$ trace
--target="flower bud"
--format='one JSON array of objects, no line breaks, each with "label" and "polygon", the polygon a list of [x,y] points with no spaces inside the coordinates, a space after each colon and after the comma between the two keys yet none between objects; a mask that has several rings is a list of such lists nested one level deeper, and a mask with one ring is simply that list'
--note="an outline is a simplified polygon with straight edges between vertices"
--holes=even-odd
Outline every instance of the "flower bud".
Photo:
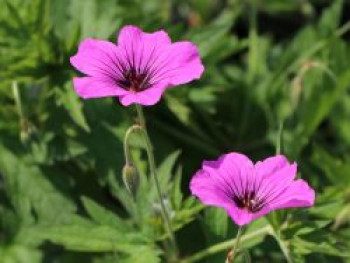
[{"label": "flower bud", "polygon": [[131,164],[125,164],[123,168],[122,173],[123,181],[125,186],[128,191],[132,196],[134,199],[136,196],[137,190],[139,186],[139,175],[136,168]]}]

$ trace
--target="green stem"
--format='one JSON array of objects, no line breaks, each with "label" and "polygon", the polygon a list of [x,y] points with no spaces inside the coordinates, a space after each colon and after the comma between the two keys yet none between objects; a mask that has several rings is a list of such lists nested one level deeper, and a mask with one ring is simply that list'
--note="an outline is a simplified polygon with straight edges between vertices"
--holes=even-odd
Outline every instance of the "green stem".
[{"label": "green stem", "polygon": [[156,170],[155,160],[153,152],[153,147],[149,136],[147,131],[146,122],[144,116],[142,107],[140,105],[136,105],[137,112],[139,121],[141,123],[139,123],[143,132],[144,139],[146,143],[146,149],[148,157],[150,169],[151,174],[153,178],[160,203],[163,217],[166,229],[170,238],[170,240],[174,253],[175,251],[175,255],[177,258],[178,252],[177,246],[173,230],[171,224],[169,216],[166,210],[160,185],[157,175]]},{"label": "green stem", "polygon": [[236,256],[238,253],[239,245],[242,234],[243,227],[241,225],[238,229],[237,234],[235,239],[235,243],[232,249],[232,257],[230,254],[231,254],[230,252],[228,257],[227,263],[234,263],[234,260]]},{"label": "green stem", "polygon": [[[219,243],[209,247],[187,258],[182,260],[181,263],[189,263],[198,262],[209,256],[213,255],[226,250],[233,246],[236,242],[236,238],[230,240]],[[248,234],[243,235],[240,239],[240,242],[243,243],[259,236],[271,233],[271,226],[268,225],[253,232]]]}]

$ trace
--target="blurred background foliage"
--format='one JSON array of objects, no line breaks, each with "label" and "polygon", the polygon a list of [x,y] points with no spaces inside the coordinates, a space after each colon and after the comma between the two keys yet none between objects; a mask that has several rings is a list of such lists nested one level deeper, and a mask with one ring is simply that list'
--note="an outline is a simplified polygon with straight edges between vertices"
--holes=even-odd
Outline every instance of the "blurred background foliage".
[{"label": "blurred background foliage", "polygon": [[135,24],[147,31],[166,29],[174,40],[189,39],[198,45],[206,70],[201,80],[167,91],[161,103],[146,109],[146,116],[155,148],[158,170],[179,245],[182,262],[223,262],[228,248],[237,230],[223,211],[215,208],[205,208],[188,194],[188,181],[203,159],[217,158],[222,152],[241,151],[256,160],[274,154],[279,149],[291,159],[298,161],[300,176],[308,181],[317,190],[317,201],[314,209],[277,212],[250,225],[242,239],[243,252],[237,261],[256,262],[285,262],[286,255],[290,255],[294,262],[350,262],[350,33],[350,1],[334,0],[146,0],[0,0],[0,263],[75,262],[98,263],[121,262],[167,262],[163,247],[166,246],[155,190],[147,175],[148,171],[142,140],[135,134],[133,156],[140,172],[141,184],[135,203],[123,187],[121,175],[124,160],[122,142],[125,131],[135,120],[134,107],[125,108],[112,98],[83,101],[73,91],[71,78],[76,74],[69,63],[69,57],[75,53],[81,39],[92,37],[116,41],[116,35],[122,25]]}]

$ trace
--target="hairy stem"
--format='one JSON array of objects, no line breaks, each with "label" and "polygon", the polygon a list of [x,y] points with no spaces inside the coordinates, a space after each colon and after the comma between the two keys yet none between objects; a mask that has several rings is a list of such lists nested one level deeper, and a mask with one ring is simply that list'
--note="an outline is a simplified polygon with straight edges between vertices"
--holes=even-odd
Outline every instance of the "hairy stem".
[{"label": "hairy stem", "polygon": [[154,181],[160,204],[163,218],[166,230],[168,233],[170,240],[171,245],[176,257],[177,257],[178,253],[177,245],[176,242],[173,230],[171,224],[169,216],[165,206],[161,189],[159,181],[157,176],[156,169],[155,160],[153,152],[153,147],[149,136],[147,131],[146,122],[144,116],[142,107],[140,105],[136,105],[136,106],[139,122],[146,145],[146,150],[147,152],[150,169],[151,175]]},{"label": "hairy stem", "polygon": [[234,263],[234,260],[235,258],[238,253],[239,245],[242,234],[243,227],[241,225],[238,229],[237,234],[235,239],[235,243],[228,255],[226,261],[226,263]]}]

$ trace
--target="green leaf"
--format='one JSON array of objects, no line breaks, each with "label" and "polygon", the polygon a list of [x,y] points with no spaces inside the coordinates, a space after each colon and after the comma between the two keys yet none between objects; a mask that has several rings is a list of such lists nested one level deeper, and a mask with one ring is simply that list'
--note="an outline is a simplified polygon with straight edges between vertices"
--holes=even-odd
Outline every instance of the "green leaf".
[{"label": "green leaf", "polygon": [[[94,37],[104,39],[108,38],[112,34],[113,34],[121,23],[121,18],[116,16],[121,11],[119,6],[115,5],[115,0],[109,0],[101,2],[94,0],[89,0],[82,2],[78,0],[63,1],[57,0],[52,0],[50,3],[50,16],[53,27],[57,35],[62,39],[70,39],[75,38],[76,30],[77,26],[80,30],[80,38]],[[113,6],[113,8],[109,7]]]},{"label": "green leaf", "polygon": [[327,178],[335,184],[338,184],[345,187],[350,184],[350,179],[348,175],[350,174],[350,163],[341,160],[334,157],[330,154],[320,147],[315,147],[311,159],[314,164],[324,171]]},{"label": "green leaf", "polygon": [[69,82],[65,85],[63,90],[58,90],[57,88],[57,102],[59,106],[63,106],[68,112],[69,114],[76,123],[78,125],[87,132],[90,132],[90,129],[87,123],[83,112],[83,108],[81,100],[78,95],[74,92],[74,89],[71,82]]},{"label": "green leaf", "polygon": [[140,248],[135,248],[134,252],[129,256],[125,258],[120,259],[118,262],[123,263],[131,263],[135,262],[142,263],[156,263],[161,262],[159,255],[161,254],[160,251],[153,249],[151,249],[146,247],[142,247]]},{"label": "green leaf", "polygon": [[334,0],[330,7],[323,12],[322,16],[318,25],[320,31],[322,35],[322,36],[326,37],[332,35],[339,25],[342,17],[342,14],[344,2],[343,0]]},{"label": "green leaf", "polygon": [[0,247],[0,262],[3,263],[41,263],[42,261],[42,254],[39,250],[19,245],[9,245],[11,246],[6,246]]},{"label": "green leaf", "polygon": [[0,144],[0,170],[4,177],[6,182],[7,193],[16,212],[23,221],[21,223],[30,223],[34,221],[34,218],[32,209],[34,209],[38,221],[43,222],[48,222],[52,223],[65,221],[76,209],[74,203],[64,195],[56,190],[53,184],[49,181],[38,167],[30,163],[31,159],[18,158]]},{"label": "green leaf", "polygon": [[170,185],[168,184],[170,183],[172,178],[173,178],[173,170],[176,162],[180,154],[180,151],[175,151],[166,157],[160,165],[158,166],[157,171],[158,176],[160,183],[164,190],[168,190]]},{"label": "green leaf", "polygon": [[[290,134],[290,137],[286,137],[286,149],[293,156],[297,156],[303,147],[307,144],[309,140],[311,135],[313,134],[320,124],[328,115],[337,101],[344,93],[350,82],[350,71],[348,70],[340,76],[335,88],[332,84],[334,83],[329,83],[330,79],[323,84],[323,90],[315,90],[312,92],[312,96],[310,96],[301,108],[300,111],[298,123],[292,134]],[[318,87],[314,87],[315,89]]]},{"label": "green leaf", "polygon": [[312,241],[303,239],[301,238],[295,237],[293,240],[293,245],[294,253],[302,254],[319,253],[336,256],[350,256],[346,253],[342,252],[337,249],[335,244],[331,244],[330,240],[329,239],[325,239],[313,240]]},{"label": "green leaf", "polygon": [[244,247],[247,248],[251,248],[258,245],[259,243],[263,242],[266,236],[272,233],[272,229],[269,225],[266,219],[267,218],[260,218],[260,219],[253,221],[247,228],[247,229],[244,234],[245,236],[250,237],[244,243]]},{"label": "green leaf", "polygon": [[240,50],[244,46],[233,36],[228,36],[227,34],[236,21],[241,11],[238,7],[234,11],[230,10],[226,10],[219,15],[218,18],[209,25],[206,26],[204,31],[203,28],[194,28],[189,34],[188,38],[198,45],[199,51],[202,57],[207,59],[213,62],[217,61]]},{"label": "green leaf", "polygon": [[227,213],[224,209],[216,208],[210,208],[210,207],[205,210],[203,221],[203,227],[207,229],[208,232],[212,238],[216,237],[216,239],[219,238],[217,237],[222,238],[226,236],[228,227],[228,218]]},{"label": "green leaf", "polygon": [[64,246],[67,250],[86,252],[119,252],[129,254],[133,254],[136,248],[142,249],[149,248],[153,248],[149,240],[148,240],[140,233],[129,233],[121,232],[107,225],[97,225],[89,223],[91,224],[78,224],[56,225],[52,224],[49,226],[38,226],[25,229],[22,234],[23,235],[34,240],[48,240],[58,245]]},{"label": "green leaf", "polygon": [[[187,224],[194,220],[196,215],[204,208],[204,206],[195,202],[190,205],[192,206],[185,206],[180,210],[175,211],[174,219],[173,217],[172,219],[172,223],[174,230],[180,229]],[[189,201],[188,200],[193,198],[190,197],[185,201]]]},{"label": "green leaf", "polygon": [[125,232],[131,231],[131,227],[121,218],[117,215],[113,213],[105,208],[101,206],[92,200],[86,197],[82,197],[83,204],[89,215],[95,222],[99,224],[104,225],[110,226],[118,230],[118,231]]}]

